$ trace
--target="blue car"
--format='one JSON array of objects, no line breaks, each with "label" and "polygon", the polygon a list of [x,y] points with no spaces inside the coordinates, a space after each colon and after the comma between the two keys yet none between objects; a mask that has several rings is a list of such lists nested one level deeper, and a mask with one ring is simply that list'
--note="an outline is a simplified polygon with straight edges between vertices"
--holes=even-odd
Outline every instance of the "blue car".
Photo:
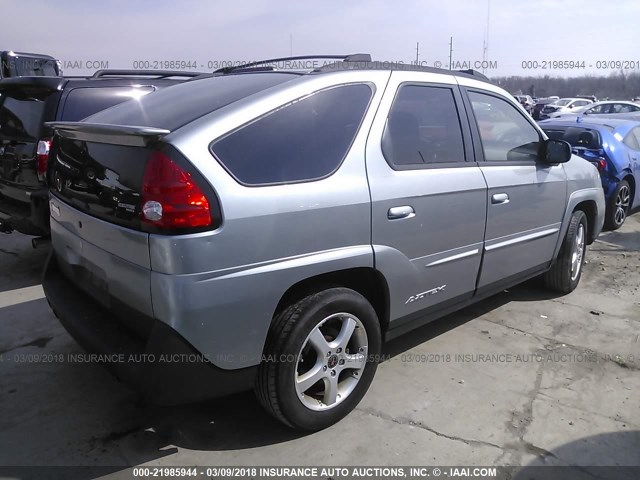
[{"label": "blue car", "polygon": [[539,124],[550,138],[565,140],[571,144],[574,153],[594,164],[600,173],[607,204],[605,219],[605,228],[612,230],[618,229],[624,222],[630,210],[640,203],[640,193],[636,187],[640,182],[640,121],[635,121],[605,118],[571,119],[564,120],[560,119],[542,120]]}]

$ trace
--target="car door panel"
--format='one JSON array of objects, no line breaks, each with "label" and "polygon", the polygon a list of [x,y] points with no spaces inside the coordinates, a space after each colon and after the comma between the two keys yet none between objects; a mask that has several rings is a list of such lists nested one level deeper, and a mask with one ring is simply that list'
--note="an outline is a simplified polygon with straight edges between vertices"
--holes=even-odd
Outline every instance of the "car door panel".
[{"label": "car door panel", "polygon": [[[567,192],[566,177],[562,165],[548,165],[537,160],[537,143],[541,140],[540,132],[507,100],[486,93],[470,91],[469,97],[474,116],[478,122],[477,139],[483,146],[485,161],[479,164],[487,184],[487,220],[482,267],[478,281],[478,290],[485,288],[517,275],[547,266],[551,261],[560,232]],[[524,140],[525,149],[516,144]]]},{"label": "car door panel", "polygon": [[[376,269],[384,275],[390,291],[390,326],[400,319],[456,298],[472,297],[480,264],[484,233],[486,210],[486,182],[476,162],[465,162],[464,155],[456,162],[401,167],[390,164],[383,150],[383,135],[388,122],[392,131],[392,105],[402,86],[413,82],[412,72],[394,72],[371,129],[366,153],[367,169],[372,201],[372,244],[374,249]],[[449,88],[457,101],[467,155],[471,156],[470,135],[458,88],[443,83],[443,88]],[[420,125],[417,130],[422,133],[439,131],[437,127]],[[394,218],[397,210],[406,214],[400,218]],[[443,82],[442,76],[434,76],[434,82]],[[418,78],[424,79],[426,75],[422,74]],[[456,81],[451,77],[451,85]]]}]

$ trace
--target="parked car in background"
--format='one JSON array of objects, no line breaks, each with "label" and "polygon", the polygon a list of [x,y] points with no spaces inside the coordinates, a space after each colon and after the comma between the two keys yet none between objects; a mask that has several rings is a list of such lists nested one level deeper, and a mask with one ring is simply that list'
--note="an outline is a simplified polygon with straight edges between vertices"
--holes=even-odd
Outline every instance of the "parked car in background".
[{"label": "parked car in background", "polygon": [[7,78],[0,80],[0,231],[9,233],[15,230],[28,235],[48,237],[49,233],[48,189],[45,180],[45,176],[53,131],[44,123],[55,120],[76,121],[109,107],[133,99],[137,99],[151,92],[182,82],[199,74],[185,72],[106,71],[98,71],[93,77],[71,78],[48,76],[40,76]]},{"label": "parked car in background", "polygon": [[532,116],[534,120],[540,120],[540,115],[544,106],[554,102],[559,99],[556,97],[548,97],[546,98],[541,98],[537,99],[533,108],[532,112]]},{"label": "parked car in background", "polygon": [[577,288],[586,248],[600,233],[604,216],[604,197],[596,167],[572,155],[568,143],[548,138],[509,94],[479,74],[404,65],[391,70],[386,62],[372,62],[368,55],[354,55],[309,73],[263,68],[260,62],[220,71],[104,111],[80,122],[53,122],[55,135],[49,171],[52,251],[43,277],[44,292],[55,314],[74,338],[92,352],[165,354],[194,362],[111,362],[112,370],[157,403],[176,403],[252,389],[268,412],[285,424],[301,430],[318,430],[333,424],[352,411],[366,393],[375,373],[384,341],[533,276],[542,275],[548,288],[564,294]]},{"label": "parked car in background", "polygon": [[640,121],[629,121],[611,118],[597,118],[589,115],[578,122],[572,119],[551,119],[540,122],[540,125],[549,137],[566,141],[572,145],[574,153],[589,161],[597,167],[600,174],[607,204],[605,220],[605,227],[614,230],[622,226],[631,208],[638,205],[640,201],[640,194],[637,187],[640,183]]},{"label": "parked car in background", "polygon": [[62,71],[60,62],[53,57],[48,55],[8,51],[0,51],[0,79],[12,77],[52,76],[62,76]]},{"label": "parked car in background", "polygon": [[539,119],[543,120],[551,117],[551,114],[558,113],[570,113],[576,108],[584,106],[593,103],[591,100],[579,98],[562,98],[544,106],[540,112]]},{"label": "parked car in background", "polygon": [[640,104],[628,101],[600,101],[581,107],[575,108],[569,112],[564,112],[558,111],[550,113],[549,118],[571,117],[575,119],[576,116],[593,115],[607,115],[631,113],[637,112],[636,113],[640,114]]},{"label": "parked car in background", "polygon": [[529,114],[532,114],[533,110],[534,104],[532,97],[528,95],[515,95],[515,97],[518,101],[525,109]]},{"label": "parked car in background", "polygon": [[591,118],[605,118],[625,120],[640,121],[640,110],[635,112],[619,113],[613,113],[604,115],[594,114],[589,117]]}]

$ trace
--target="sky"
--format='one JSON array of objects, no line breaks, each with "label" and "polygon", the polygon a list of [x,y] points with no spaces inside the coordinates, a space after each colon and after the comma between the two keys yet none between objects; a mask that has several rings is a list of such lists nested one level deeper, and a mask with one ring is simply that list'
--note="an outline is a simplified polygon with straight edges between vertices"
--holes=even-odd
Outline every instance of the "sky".
[{"label": "sky", "polygon": [[108,0],[92,1],[70,0],[0,0],[0,49],[50,54],[62,60],[66,75],[87,75],[99,68],[163,68],[162,62],[172,62],[181,69],[209,71],[226,64],[288,55],[370,53],[375,60],[409,63],[416,60],[416,44],[420,43],[418,61],[423,65],[448,67],[451,36],[453,67],[482,69],[489,76],[524,75],[606,75],[623,70],[640,72],[640,29],[640,0],[519,0],[410,0],[398,1],[368,0],[278,1],[256,0],[223,1],[215,0]]}]

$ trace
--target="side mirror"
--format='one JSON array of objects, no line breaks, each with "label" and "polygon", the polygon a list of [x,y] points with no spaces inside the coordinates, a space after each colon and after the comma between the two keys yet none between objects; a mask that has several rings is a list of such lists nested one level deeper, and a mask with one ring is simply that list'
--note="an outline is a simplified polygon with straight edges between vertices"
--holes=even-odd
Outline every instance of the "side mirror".
[{"label": "side mirror", "polygon": [[548,139],[543,144],[543,160],[549,164],[554,164],[565,163],[569,161],[572,155],[571,151],[572,149],[569,143],[565,141],[553,139]]}]

